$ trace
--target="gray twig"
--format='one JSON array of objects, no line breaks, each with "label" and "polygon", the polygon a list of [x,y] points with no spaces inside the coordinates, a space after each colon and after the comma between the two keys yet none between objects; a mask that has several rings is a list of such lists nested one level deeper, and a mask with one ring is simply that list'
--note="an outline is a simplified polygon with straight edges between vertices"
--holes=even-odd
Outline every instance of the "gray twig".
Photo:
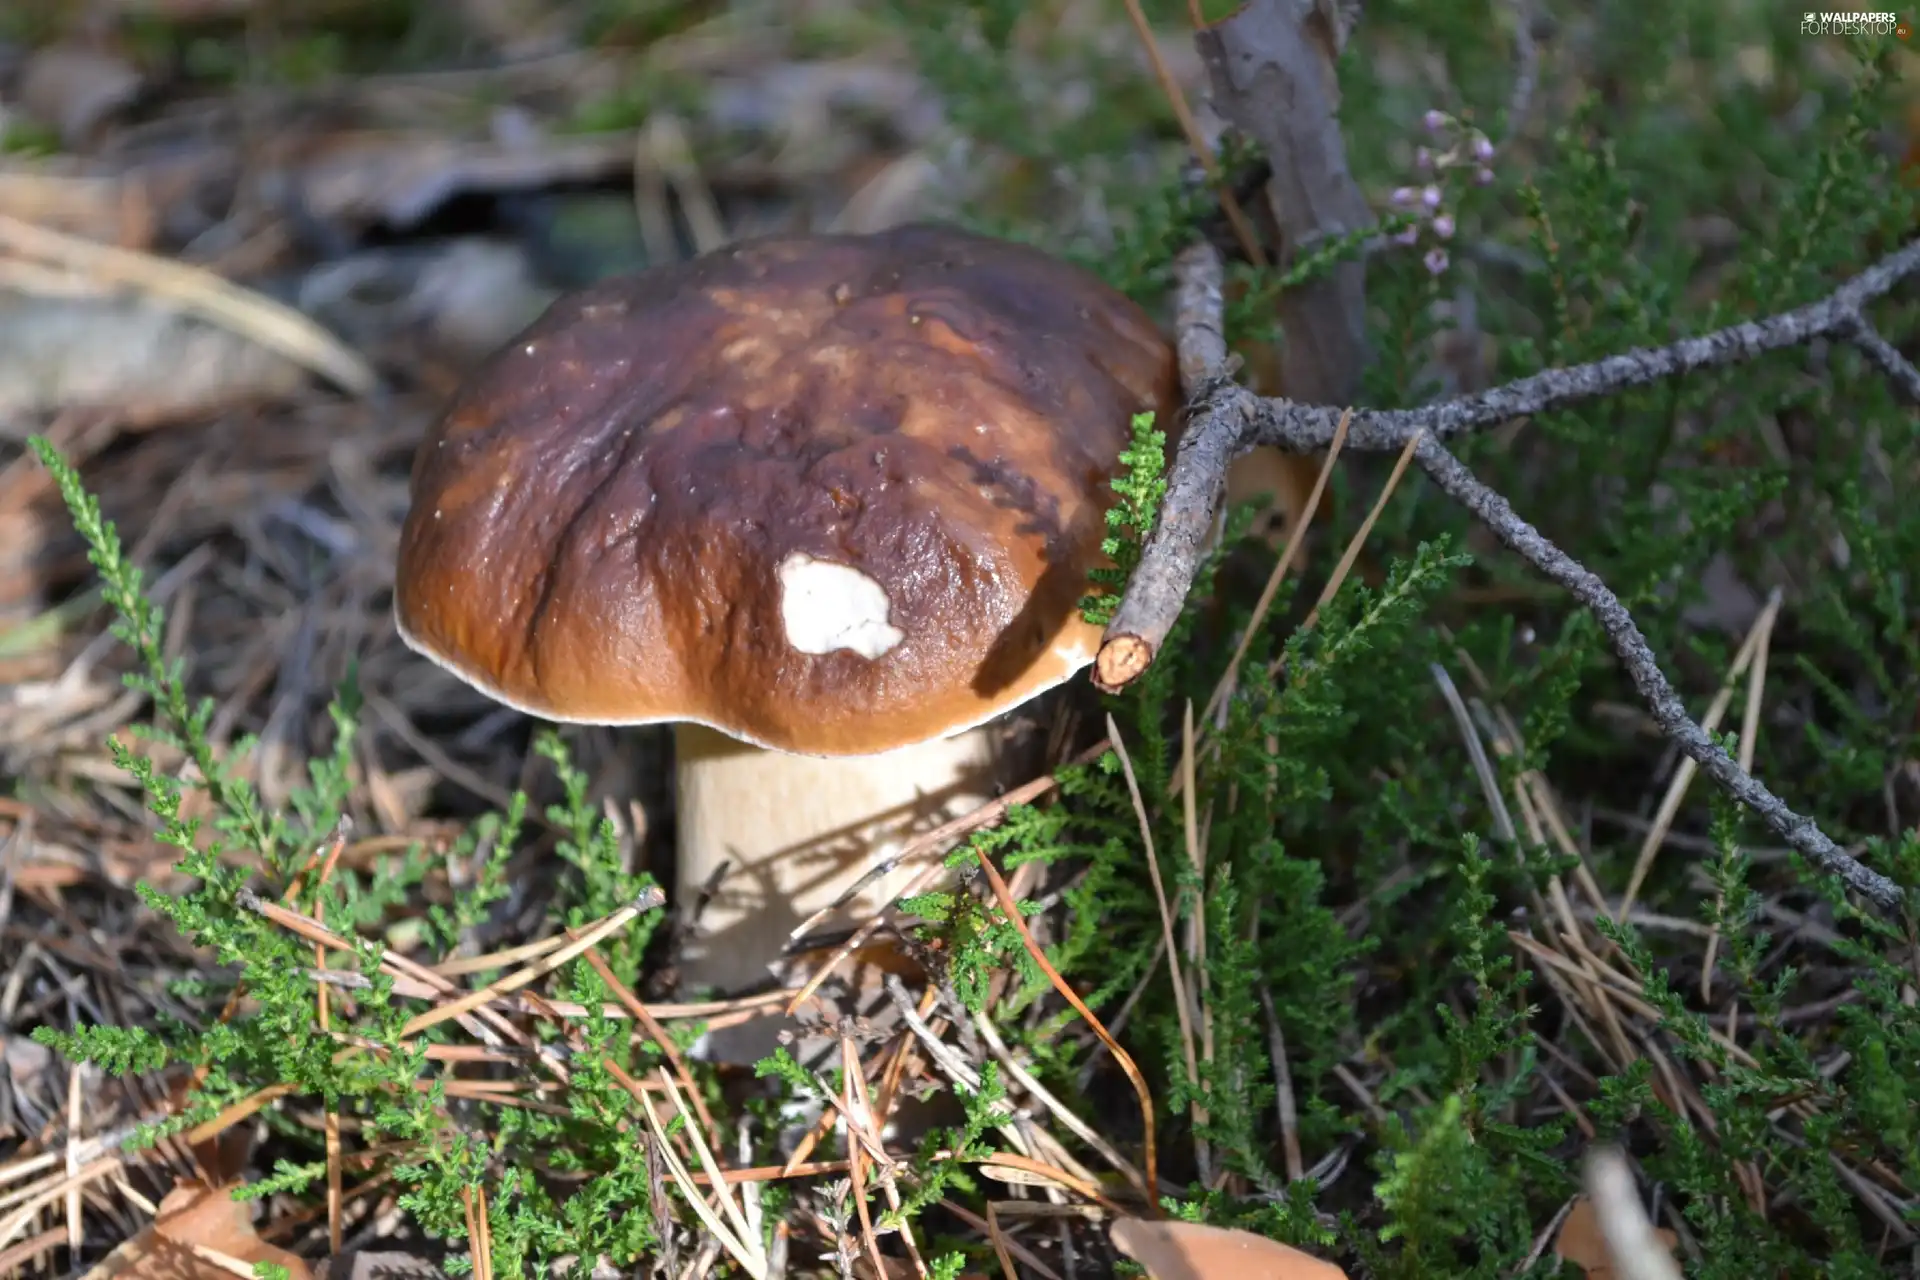
[{"label": "gray twig", "polygon": [[[1880,338],[1881,354],[1871,344],[1878,337],[1864,321],[1863,307],[1891,290],[1901,280],[1920,273],[1920,239],[1878,261],[1820,301],[1762,320],[1747,322],[1657,348],[1636,348],[1583,365],[1551,369],[1495,388],[1407,410],[1355,410],[1344,449],[1371,452],[1398,451],[1416,429],[1443,438],[1712,367],[1741,363],[1826,336],[1853,342],[1885,369],[1884,354],[1900,357]],[[1252,404],[1231,406],[1255,420],[1244,445],[1266,444],[1297,452],[1312,452],[1327,447],[1344,407],[1305,405],[1282,399],[1261,399],[1239,388],[1220,388],[1212,405],[1197,406],[1201,413],[1223,402],[1246,400]]]},{"label": "gray twig", "polygon": [[[1339,96],[1335,69],[1358,14],[1358,5],[1331,0],[1246,0],[1227,15],[1196,30],[1193,41],[1207,72],[1210,103],[1219,116],[1257,144],[1271,168],[1265,194],[1280,263],[1296,260],[1305,245],[1322,238],[1343,236],[1374,225],[1373,212],[1350,168],[1339,122]],[[1312,402],[1341,402],[1355,394],[1365,361],[1365,261],[1355,256],[1336,263],[1330,271],[1279,295],[1274,314],[1286,339],[1275,354],[1277,389]]]},{"label": "gray twig", "polygon": [[1911,400],[1920,404],[1920,370],[1903,356],[1864,316],[1859,316],[1845,334],[1847,340],[1857,347],[1868,360],[1879,368]]},{"label": "gray twig", "polygon": [[1826,836],[1811,819],[1798,814],[1743,768],[1691,718],[1626,607],[1599,577],[1566,554],[1520,516],[1502,497],[1478,479],[1443,446],[1428,436],[1416,447],[1416,458],[1439,487],[1479,518],[1502,542],[1566,589],[1593,613],[1660,728],[1708,776],[1753,811],[1791,846],[1881,906],[1894,906],[1902,897],[1897,885],[1860,863]]},{"label": "gray twig", "polygon": [[[1231,382],[1224,332],[1223,266],[1217,251],[1203,242],[1185,249],[1176,261],[1175,321],[1179,368],[1191,406],[1156,522],[1146,541],[1142,559],[1105,634],[1092,677],[1097,687],[1116,691],[1144,672],[1179,614],[1207,543],[1230,463],[1248,447],[1246,407],[1257,398]],[[1163,572],[1147,573],[1149,565],[1165,565]]]},{"label": "gray twig", "polygon": [[[1093,674],[1096,685],[1111,692],[1125,686],[1145,671],[1177,618],[1201,558],[1230,462],[1249,448],[1266,445],[1297,453],[1317,452],[1329,445],[1345,408],[1257,396],[1229,378],[1221,319],[1223,266],[1213,247],[1200,243],[1177,258],[1176,328],[1189,411],[1157,525],[1143,548],[1143,558],[1106,631]],[[1919,239],[1881,260],[1818,302],[1759,321],[1750,321],[1657,348],[1637,348],[1583,365],[1551,369],[1502,386],[1405,410],[1354,409],[1344,448],[1366,452],[1398,451],[1416,430],[1443,441],[1451,436],[1711,367],[1738,363],[1825,337],[1854,343],[1905,392],[1920,401],[1920,372],[1872,328],[1862,308],[1920,270]]]},{"label": "gray twig", "polygon": [[[1410,409],[1355,409],[1345,448],[1374,454],[1399,449],[1417,429],[1442,439],[1523,416],[1541,413],[1719,365],[1739,365],[1770,352],[1807,344],[1816,338],[1841,338],[1859,345],[1878,364],[1881,360],[1855,335],[1864,322],[1861,308],[1920,270],[1920,239],[1890,254],[1818,301],[1763,320],[1751,320],[1660,347],[1635,347],[1591,364],[1549,369],[1503,386]],[[1285,399],[1261,399],[1240,391],[1254,402],[1254,426],[1247,445],[1274,445],[1300,454],[1326,448],[1344,409],[1330,405],[1297,405]]]},{"label": "gray twig", "polygon": [[[1920,403],[1920,372],[1874,329],[1863,308],[1920,269],[1920,240],[1915,240],[1847,281],[1825,298],[1797,309],[1651,349],[1637,348],[1587,364],[1553,369],[1499,387],[1407,410],[1354,410],[1344,448],[1372,452],[1400,450],[1415,432],[1424,433],[1415,455],[1439,487],[1474,513],[1499,539],[1569,591],[1593,612],[1659,724],[1696,764],[1804,856],[1884,907],[1901,900],[1897,885],[1866,868],[1739,766],[1690,718],[1627,610],[1599,578],[1556,547],[1462,465],[1445,447],[1447,437],[1707,368],[1733,364],[1823,338],[1853,343],[1909,397]],[[1263,444],[1305,454],[1328,445],[1345,410],[1257,396],[1232,381],[1222,331],[1222,263],[1213,247],[1200,243],[1177,259],[1176,327],[1189,411],[1157,522],[1103,638],[1092,678],[1110,693],[1134,681],[1149,667],[1177,619],[1207,546],[1229,463],[1247,449]]]}]

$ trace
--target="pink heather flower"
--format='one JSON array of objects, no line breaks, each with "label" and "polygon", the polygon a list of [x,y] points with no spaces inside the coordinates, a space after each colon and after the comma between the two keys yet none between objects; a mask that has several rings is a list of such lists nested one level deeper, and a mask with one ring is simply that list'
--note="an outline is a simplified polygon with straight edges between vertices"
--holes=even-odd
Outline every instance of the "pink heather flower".
[{"label": "pink heather flower", "polygon": [[1434,165],[1434,157],[1432,151],[1423,145],[1416,149],[1415,158],[1416,167],[1422,172],[1431,171]]},{"label": "pink heather flower", "polygon": [[1449,263],[1448,255],[1444,249],[1436,247],[1432,249],[1424,256],[1423,261],[1426,268],[1432,275],[1437,276],[1446,271]]},{"label": "pink heather flower", "polygon": [[1394,206],[1402,208],[1409,208],[1419,202],[1420,194],[1410,187],[1398,187],[1392,193],[1390,199]]},{"label": "pink heather flower", "polygon": [[1450,215],[1440,214],[1433,219],[1431,225],[1434,235],[1438,238],[1443,240],[1450,239],[1455,230],[1455,221]]},{"label": "pink heather flower", "polygon": [[1418,242],[1420,229],[1417,223],[1404,228],[1393,237],[1395,243],[1405,246],[1412,246]]},{"label": "pink heather flower", "polygon": [[1482,167],[1476,171],[1475,178],[1477,185],[1483,186],[1491,184],[1494,179],[1494,173],[1490,168]]},{"label": "pink heather flower", "polygon": [[1420,193],[1420,201],[1427,209],[1438,209],[1442,199],[1442,193],[1439,187],[1435,185],[1427,185]]},{"label": "pink heather flower", "polygon": [[1437,109],[1430,109],[1424,115],[1423,122],[1426,129],[1430,132],[1437,133],[1444,128],[1448,120],[1447,115]]}]

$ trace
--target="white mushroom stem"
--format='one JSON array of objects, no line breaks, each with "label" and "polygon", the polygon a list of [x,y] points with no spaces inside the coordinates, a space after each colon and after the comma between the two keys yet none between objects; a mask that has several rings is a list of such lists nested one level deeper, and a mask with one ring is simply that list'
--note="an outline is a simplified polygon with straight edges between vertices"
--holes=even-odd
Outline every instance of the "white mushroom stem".
[{"label": "white mushroom stem", "polygon": [[[728,865],[679,958],[682,989],[733,990],[766,980],[797,924],[832,904],[876,864],[898,853],[916,836],[983,803],[995,793],[998,735],[992,723],[955,736],[872,756],[827,758],[792,755],[750,746],[700,725],[675,725],[678,844],[676,903],[684,911],[694,903],[724,862]],[[878,878],[817,926],[822,930],[849,926],[893,899],[927,864],[919,858]]]}]

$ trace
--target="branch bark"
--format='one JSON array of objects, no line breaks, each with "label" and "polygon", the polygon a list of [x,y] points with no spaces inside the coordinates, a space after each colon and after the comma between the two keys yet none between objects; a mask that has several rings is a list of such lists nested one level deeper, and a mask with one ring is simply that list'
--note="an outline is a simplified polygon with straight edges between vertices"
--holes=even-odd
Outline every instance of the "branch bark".
[{"label": "branch bark", "polygon": [[[1354,410],[1344,448],[1373,452],[1402,449],[1414,432],[1424,433],[1415,455],[1438,486],[1476,515],[1502,542],[1570,592],[1593,612],[1659,725],[1697,765],[1805,857],[1883,907],[1898,904],[1902,894],[1894,883],[1858,862],[1737,764],[1691,719],[1627,609],[1598,577],[1560,550],[1455,458],[1444,443],[1451,436],[1706,368],[1735,364],[1822,338],[1852,343],[1908,397],[1920,403],[1920,372],[1874,329],[1863,308],[1920,270],[1920,239],[1885,257],[1820,301],[1762,320],[1748,322],[1653,349],[1635,349],[1584,365],[1553,369],[1497,388],[1408,410]],[[1182,375],[1190,402],[1189,419],[1171,469],[1158,521],[1106,633],[1092,673],[1097,686],[1114,693],[1147,670],[1176,621],[1205,549],[1229,463],[1256,444],[1309,453],[1329,444],[1344,409],[1257,396],[1232,382],[1222,333],[1221,261],[1212,246],[1199,243],[1178,257],[1176,320]]]},{"label": "branch bark", "polygon": [[1883,337],[1865,316],[1860,316],[1846,333],[1846,337],[1912,401],[1920,404],[1920,371]]},{"label": "branch bark", "polygon": [[1091,677],[1097,687],[1115,693],[1145,672],[1181,611],[1206,546],[1232,461],[1249,447],[1244,441],[1252,423],[1247,412],[1257,398],[1231,382],[1224,331],[1224,270],[1219,254],[1206,242],[1185,248],[1176,260],[1175,330],[1178,362],[1184,389],[1194,408],[1183,431],[1155,525],[1145,541],[1142,558],[1104,635]]},{"label": "branch bark", "polygon": [[[1357,13],[1335,0],[1250,0],[1228,16],[1195,31],[1195,45],[1207,70],[1214,112],[1259,145],[1271,165],[1266,202],[1284,264],[1310,244],[1373,225],[1374,219],[1362,189],[1351,175],[1338,119],[1339,89],[1336,66]],[[1348,400],[1357,388],[1365,356],[1364,259],[1340,262],[1326,275],[1280,296],[1276,312],[1284,338],[1278,357],[1278,390],[1297,399],[1321,403]]]},{"label": "branch bark", "polygon": [[1416,448],[1416,459],[1439,488],[1471,511],[1507,546],[1561,585],[1592,612],[1648,708],[1665,734],[1708,776],[1753,811],[1788,844],[1883,907],[1899,903],[1902,893],[1892,881],[1870,870],[1827,837],[1811,819],[1798,814],[1743,768],[1691,718],[1627,608],[1599,577],[1566,554],[1513,510],[1506,500],[1478,479],[1439,442],[1426,436]]},{"label": "branch bark", "polygon": [[[1443,440],[1463,432],[1543,412],[1704,369],[1746,362],[1770,352],[1800,346],[1822,337],[1851,342],[1903,384],[1914,374],[1898,374],[1888,359],[1913,368],[1874,331],[1864,316],[1864,307],[1920,271],[1920,239],[1887,256],[1817,302],[1762,320],[1747,322],[1657,348],[1636,348],[1586,364],[1552,369],[1489,390],[1407,410],[1355,410],[1345,449],[1369,452],[1395,451],[1418,429]],[[1256,422],[1246,445],[1267,444],[1302,453],[1327,446],[1344,408],[1262,399],[1250,410]],[[1196,405],[1196,415],[1210,406]]]}]

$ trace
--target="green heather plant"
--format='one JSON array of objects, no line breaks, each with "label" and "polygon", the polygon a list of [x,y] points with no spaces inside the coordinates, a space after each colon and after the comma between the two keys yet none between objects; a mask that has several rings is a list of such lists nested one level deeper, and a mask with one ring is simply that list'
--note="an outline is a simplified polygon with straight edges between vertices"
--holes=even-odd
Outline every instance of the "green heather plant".
[{"label": "green heather plant", "polygon": [[[1920,1234],[1920,777],[1920,642],[1915,639],[1920,419],[1852,349],[1835,343],[1652,385],[1454,442],[1461,458],[1622,597],[1696,716],[1720,682],[1752,614],[1741,593],[1782,585],[1752,771],[1907,894],[1897,910],[1864,907],[1699,780],[1629,922],[1614,922],[1570,888],[1582,868],[1618,898],[1672,765],[1592,619],[1425,481],[1409,475],[1370,537],[1378,573],[1352,576],[1305,627],[1311,594],[1290,587],[1258,630],[1219,715],[1200,717],[1244,629],[1271,555],[1235,510],[1160,658],[1139,682],[1106,701],[1144,802],[1144,824],[1115,752],[1061,771],[1055,798],[1010,809],[951,856],[1047,865],[1057,898],[1020,904],[1050,963],[1120,1035],[1152,1086],[1170,1215],[1253,1229],[1391,1280],[1561,1275],[1543,1230],[1577,1190],[1582,1155],[1601,1140],[1631,1152],[1692,1277],[1903,1275]],[[1881,135],[1901,92],[1894,48],[1800,38],[1779,6],[1640,0],[1602,18],[1562,12],[1533,103],[1511,112],[1511,14],[1476,0],[1387,0],[1370,6],[1341,64],[1343,133],[1389,244],[1369,251],[1367,406],[1418,406],[1451,381],[1503,381],[1807,303],[1914,232],[1917,207]],[[689,1208],[648,1163],[644,1120],[620,1077],[652,1075],[665,1055],[600,1012],[542,1032],[570,1070],[554,1108],[451,1099],[428,1047],[462,1038],[448,1021],[415,1035],[373,937],[428,873],[419,850],[367,872],[313,873],[348,798],[358,696],[350,680],[331,706],[336,741],[284,812],[269,809],[237,768],[251,744],[218,751],[111,523],[53,447],[36,440],[90,552],[155,723],[115,750],[194,887],[180,896],[141,891],[209,960],[178,1000],[201,1020],[35,1033],[42,1042],[120,1074],[183,1063],[205,1071],[173,1132],[271,1085],[358,1119],[363,1141],[404,1144],[390,1168],[420,1224],[450,1241],[465,1235],[463,1189],[486,1186],[497,1273],[602,1257],[635,1270]],[[1172,117],[1128,46],[1072,40],[1017,4],[891,4],[903,37],[969,143],[1010,177],[969,219],[1076,255],[1143,302],[1162,307],[1172,260],[1212,209],[1183,179]],[[908,901],[956,1027],[986,1009],[1028,1071],[1132,1159],[1142,1136],[1131,1092],[991,901],[970,887]],[[1002,1103],[1025,1097],[992,1062],[900,1172],[901,1208],[937,1276],[998,1265],[940,1204],[1006,1198],[1005,1189],[940,1153],[1001,1150]],[[570,873],[559,922],[584,928],[640,894],[559,735],[539,739],[565,800],[550,811]],[[519,797],[462,839],[475,879],[430,913],[426,952],[447,951],[499,901],[530,803]],[[1105,620],[1165,492],[1165,441],[1140,420],[1108,528],[1116,569],[1089,585],[1088,617]],[[1385,193],[1421,179],[1422,116],[1438,109],[1498,141],[1488,180],[1447,183],[1444,232]],[[729,1155],[744,1124],[753,1158],[772,1162],[781,1107],[819,1106],[821,1082],[782,1051],[761,1064],[759,1099],[717,1114]],[[1241,265],[1227,325],[1237,339],[1268,333],[1276,294],[1368,248],[1356,234],[1264,276]],[[1625,985],[1604,1020],[1537,951],[1558,945],[1562,893]],[[313,945],[261,913],[262,899],[318,916],[346,937],[330,1035],[317,1029]],[[246,1192],[316,1194],[326,1169],[319,1137],[268,1107],[279,1162]],[[1364,515],[1379,472],[1348,461],[1335,474],[1317,576]],[[1459,683],[1475,724],[1504,727],[1482,782],[1432,672]],[[602,948],[617,982],[639,983],[654,915]],[[1061,103],[1029,71],[1056,57],[1097,88],[1089,104]],[[1580,860],[1541,833],[1534,774],[1557,787]],[[550,993],[597,1011],[617,993],[579,960]],[[1173,991],[1145,836],[1168,895],[1187,994]],[[1920,306],[1896,294],[1874,313],[1888,336],[1914,334]],[[1187,711],[1201,720],[1189,809],[1176,790]],[[767,1232],[794,1190],[770,1185],[760,1200]],[[1096,206],[1108,225],[1091,230],[1060,211]]]}]

